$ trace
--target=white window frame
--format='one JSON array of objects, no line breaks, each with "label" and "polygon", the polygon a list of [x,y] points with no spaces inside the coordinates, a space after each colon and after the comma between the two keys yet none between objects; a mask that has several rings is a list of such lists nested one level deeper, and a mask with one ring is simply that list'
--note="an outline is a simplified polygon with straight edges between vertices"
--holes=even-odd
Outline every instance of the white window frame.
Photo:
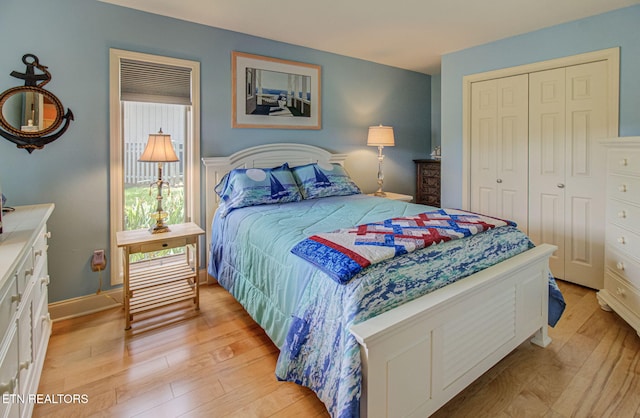
[{"label": "white window frame", "polygon": [[184,160],[185,208],[186,222],[192,221],[198,224],[200,219],[200,62],[110,48],[110,54],[109,84],[110,100],[110,242],[111,266],[111,285],[121,284],[123,280],[123,268],[122,251],[117,247],[116,238],[116,233],[124,229],[124,216],[123,207],[124,203],[123,114],[120,97],[120,74],[121,60],[126,59],[191,68],[191,108],[188,114],[187,128],[188,134],[185,139]]}]

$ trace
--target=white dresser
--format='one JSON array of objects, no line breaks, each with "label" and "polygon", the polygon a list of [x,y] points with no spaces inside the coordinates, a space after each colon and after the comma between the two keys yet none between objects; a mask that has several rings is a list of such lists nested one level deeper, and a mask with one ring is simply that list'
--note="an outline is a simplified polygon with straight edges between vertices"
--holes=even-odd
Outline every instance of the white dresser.
[{"label": "white dresser", "polygon": [[607,149],[606,235],[605,250],[605,266],[604,289],[600,290],[597,295],[601,307],[606,310],[613,310],[632,326],[640,336],[640,137],[625,137],[602,142]]},{"label": "white dresser", "polygon": [[47,265],[47,240],[49,236],[46,223],[54,208],[53,204],[29,206],[17,207],[16,211],[3,215],[3,232],[0,236],[0,334],[0,391],[2,402],[0,402],[0,417],[30,417],[34,406],[33,399],[29,400],[29,395],[36,396],[51,329],[51,322],[48,311],[48,289],[49,279]]}]

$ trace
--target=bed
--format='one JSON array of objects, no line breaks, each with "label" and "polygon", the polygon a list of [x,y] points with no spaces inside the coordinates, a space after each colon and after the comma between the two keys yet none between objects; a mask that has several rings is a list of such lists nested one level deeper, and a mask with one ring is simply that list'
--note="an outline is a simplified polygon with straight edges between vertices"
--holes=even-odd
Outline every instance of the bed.
[{"label": "bed", "polygon": [[[440,244],[377,263],[363,270],[346,284],[338,283],[313,265],[288,251],[307,236],[399,216],[413,216],[436,208],[363,195],[335,196],[226,210],[218,210],[219,198],[214,189],[233,168],[252,168],[297,167],[312,164],[342,164],[347,155],[330,153],[320,148],[298,144],[270,144],[246,149],[227,157],[203,158],[206,180],[207,242],[211,243],[209,273],[238,300],[281,350],[276,377],[312,387],[333,416],[392,417],[430,415],[529,337],[534,344],[545,347],[551,342],[548,335],[550,280],[547,260],[556,248],[550,245],[531,246],[527,238],[514,227],[505,226],[466,238]],[[434,286],[428,294],[412,284],[422,281]],[[428,255],[429,269],[423,266]],[[286,225],[279,233],[276,225]]]}]

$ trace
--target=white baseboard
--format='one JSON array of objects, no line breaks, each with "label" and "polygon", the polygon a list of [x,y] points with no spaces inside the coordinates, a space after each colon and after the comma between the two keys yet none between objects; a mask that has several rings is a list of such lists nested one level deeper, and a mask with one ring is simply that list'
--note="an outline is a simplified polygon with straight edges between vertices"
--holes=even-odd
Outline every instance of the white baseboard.
[{"label": "white baseboard", "polygon": [[93,313],[121,306],[122,302],[122,289],[114,289],[94,294],[65,300],[49,304],[49,312],[53,321],[68,319]]},{"label": "white baseboard", "polygon": [[[58,321],[73,318],[90,314],[121,306],[123,297],[121,288],[118,288],[98,293],[65,300],[48,304],[50,316],[53,321]],[[201,284],[208,282],[208,276],[206,270],[199,270],[199,280]]]}]

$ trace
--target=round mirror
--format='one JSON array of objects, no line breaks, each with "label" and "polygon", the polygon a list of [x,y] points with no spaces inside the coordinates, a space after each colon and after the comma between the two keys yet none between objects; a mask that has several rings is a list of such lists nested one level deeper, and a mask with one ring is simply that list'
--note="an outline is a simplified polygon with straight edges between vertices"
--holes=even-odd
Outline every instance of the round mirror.
[{"label": "round mirror", "polygon": [[23,86],[7,90],[0,95],[0,124],[5,130],[22,137],[40,137],[56,130],[62,124],[64,111],[61,103],[55,95],[39,87]]}]

